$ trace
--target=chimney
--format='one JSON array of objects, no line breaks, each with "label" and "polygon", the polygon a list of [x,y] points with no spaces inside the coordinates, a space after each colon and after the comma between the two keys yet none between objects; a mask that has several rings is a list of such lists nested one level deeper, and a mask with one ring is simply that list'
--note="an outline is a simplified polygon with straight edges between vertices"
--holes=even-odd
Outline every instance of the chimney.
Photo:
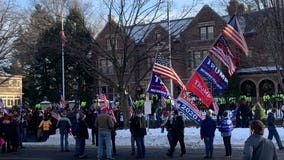
[{"label": "chimney", "polygon": [[112,15],[108,15],[108,20],[109,22],[113,22],[115,19],[116,18]]},{"label": "chimney", "polygon": [[230,6],[227,6],[228,13],[231,18],[234,14],[237,14],[238,4],[239,6],[238,0],[230,0],[229,5]]}]

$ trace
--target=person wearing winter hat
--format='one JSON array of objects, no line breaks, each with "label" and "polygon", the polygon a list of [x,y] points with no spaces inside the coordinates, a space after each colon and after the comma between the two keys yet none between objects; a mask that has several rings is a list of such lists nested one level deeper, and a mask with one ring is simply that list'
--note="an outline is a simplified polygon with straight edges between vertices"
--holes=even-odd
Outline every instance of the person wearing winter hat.
[{"label": "person wearing winter hat", "polygon": [[171,157],[173,156],[173,153],[178,141],[180,144],[181,152],[179,156],[181,157],[186,153],[185,149],[184,136],[184,122],[182,116],[179,115],[178,110],[174,110],[173,114],[172,127],[172,141],[170,149],[168,151],[167,155]]}]

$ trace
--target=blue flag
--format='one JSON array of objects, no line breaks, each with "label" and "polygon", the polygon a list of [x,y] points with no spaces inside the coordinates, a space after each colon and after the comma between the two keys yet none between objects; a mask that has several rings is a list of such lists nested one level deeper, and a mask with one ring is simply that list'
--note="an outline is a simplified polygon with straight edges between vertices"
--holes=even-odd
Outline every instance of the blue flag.
[{"label": "blue flag", "polygon": [[147,89],[147,91],[148,93],[157,94],[162,96],[166,98],[169,98],[170,94],[167,88],[157,75],[153,72],[152,75],[152,77]]},{"label": "blue flag", "polygon": [[222,72],[210,58],[209,56],[206,56],[203,61],[197,69],[197,72],[203,76],[204,77],[208,79],[217,90],[219,93],[223,91],[228,85],[228,80]]}]

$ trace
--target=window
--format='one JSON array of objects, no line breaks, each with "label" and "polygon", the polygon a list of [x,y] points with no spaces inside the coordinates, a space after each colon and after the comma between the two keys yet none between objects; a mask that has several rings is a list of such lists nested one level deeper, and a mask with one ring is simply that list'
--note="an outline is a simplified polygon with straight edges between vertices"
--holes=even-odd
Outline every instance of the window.
[{"label": "window", "polygon": [[156,42],[160,42],[161,40],[161,36],[160,32],[157,31],[156,34]]},{"label": "window", "polygon": [[212,40],[214,37],[214,30],[213,26],[207,26],[203,27],[200,27],[200,39],[203,40]]},{"label": "window", "polygon": [[197,67],[201,62],[201,52],[199,51],[195,51],[193,55],[193,59],[194,67]]},{"label": "window", "polygon": [[107,50],[117,49],[117,40],[115,35],[111,35],[107,40]]},{"label": "window", "polygon": [[101,72],[105,74],[106,74],[109,73],[107,74],[113,73],[113,65],[111,61],[110,60],[102,59],[100,61]]}]

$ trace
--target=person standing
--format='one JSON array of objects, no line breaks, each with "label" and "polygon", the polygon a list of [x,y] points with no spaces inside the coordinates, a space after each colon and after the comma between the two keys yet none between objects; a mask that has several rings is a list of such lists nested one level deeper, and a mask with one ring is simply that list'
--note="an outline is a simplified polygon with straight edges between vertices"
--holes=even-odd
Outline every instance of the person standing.
[{"label": "person standing", "polygon": [[253,159],[260,160],[277,160],[278,158],[275,146],[274,146],[273,142],[263,137],[265,125],[259,120],[255,120],[251,122],[250,127],[250,131],[251,135],[249,136],[245,142],[243,152],[243,160],[255,160]]},{"label": "person standing", "polygon": [[231,136],[233,128],[233,124],[232,120],[228,117],[228,113],[226,110],[223,114],[223,117],[219,125],[219,131],[220,131],[223,138],[223,142],[225,147],[225,153],[226,151],[225,157],[230,158],[232,155],[231,137]]},{"label": "person standing", "polygon": [[213,144],[215,133],[216,127],[216,123],[212,118],[212,114],[213,112],[210,108],[206,113],[206,118],[202,121],[201,126],[200,133],[201,139],[204,139],[206,155],[204,158],[205,159],[210,159],[212,158],[213,150]]},{"label": "person standing", "polygon": [[50,130],[52,123],[49,119],[47,115],[45,115],[44,118],[40,123],[38,127],[39,128],[43,129],[42,130],[42,140],[45,141],[49,138],[50,132]]},{"label": "person standing", "polygon": [[108,160],[112,160],[111,145],[111,132],[114,128],[114,124],[112,119],[110,115],[109,116],[107,107],[103,107],[105,108],[102,108],[102,112],[97,118],[94,125],[98,130],[98,145],[97,158],[98,160],[102,160],[103,150],[103,146],[105,141],[106,149],[106,156]]},{"label": "person standing", "polygon": [[172,127],[172,141],[170,149],[167,154],[168,156],[172,156],[174,151],[178,141],[180,144],[181,151],[180,156],[181,157],[186,153],[185,149],[184,136],[184,122],[182,116],[181,117],[178,113],[178,110],[174,110],[173,116]]},{"label": "person standing", "polygon": [[268,139],[272,140],[274,136],[276,140],[279,148],[279,150],[283,150],[284,148],[281,141],[280,137],[276,129],[275,123],[275,119],[274,115],[276,112],[276,108],[272,108],[270,113],[268,113],[267,120],[267,127],[269,132],[268,135]]},{"label": "person standing", "polygon": [[78,155],[80,159],[86,158],[85,151],[85,140],[89,138],[88,131],[88,127],[86,122],[85,121],[86,115],[81,112],[80,111],[79,116],[76,132],[74,136],[78,139],[79,145],[79,155]]},{"label": "person standing", "polygon": [[135,116],[135,112],[134,111],[128,122],[129,128],[131,135],[131,140],[130,138],[131,142],[131,155],[135,155],[135,139],[133,135],[134,134],[133,129],[134,129],[133,126],[134,128],[133,121]]},{"label": "person standing", "polygon": [[62,114],[62,116],[57,123],[56,127],[59,128],[60,136],[60,142],[61,148],[61,152],[69,152],[69,146],[68,139],[69,131],[71,127],[71,122],[69,118],[67,118],[67,114],[65,109]]},{"label": "person standing", "polygon": [[133,123],[133,136],[134,136],[137,148],[137,154],[136,158],[138,159],[145,158],[145,146],[144,137],[147,133],[146,132],[146,122],[145,118],[142,114],[142,113],[141,109],[135,116],[132,123]]},{"label": "person standing", "polygon": [[23,114],[20,121],[20,137],[19,144],[20,148],[24,148],[23,144],[23,140],[24,142],[27,134],[28,123],[27,119],[26,114]]}]

